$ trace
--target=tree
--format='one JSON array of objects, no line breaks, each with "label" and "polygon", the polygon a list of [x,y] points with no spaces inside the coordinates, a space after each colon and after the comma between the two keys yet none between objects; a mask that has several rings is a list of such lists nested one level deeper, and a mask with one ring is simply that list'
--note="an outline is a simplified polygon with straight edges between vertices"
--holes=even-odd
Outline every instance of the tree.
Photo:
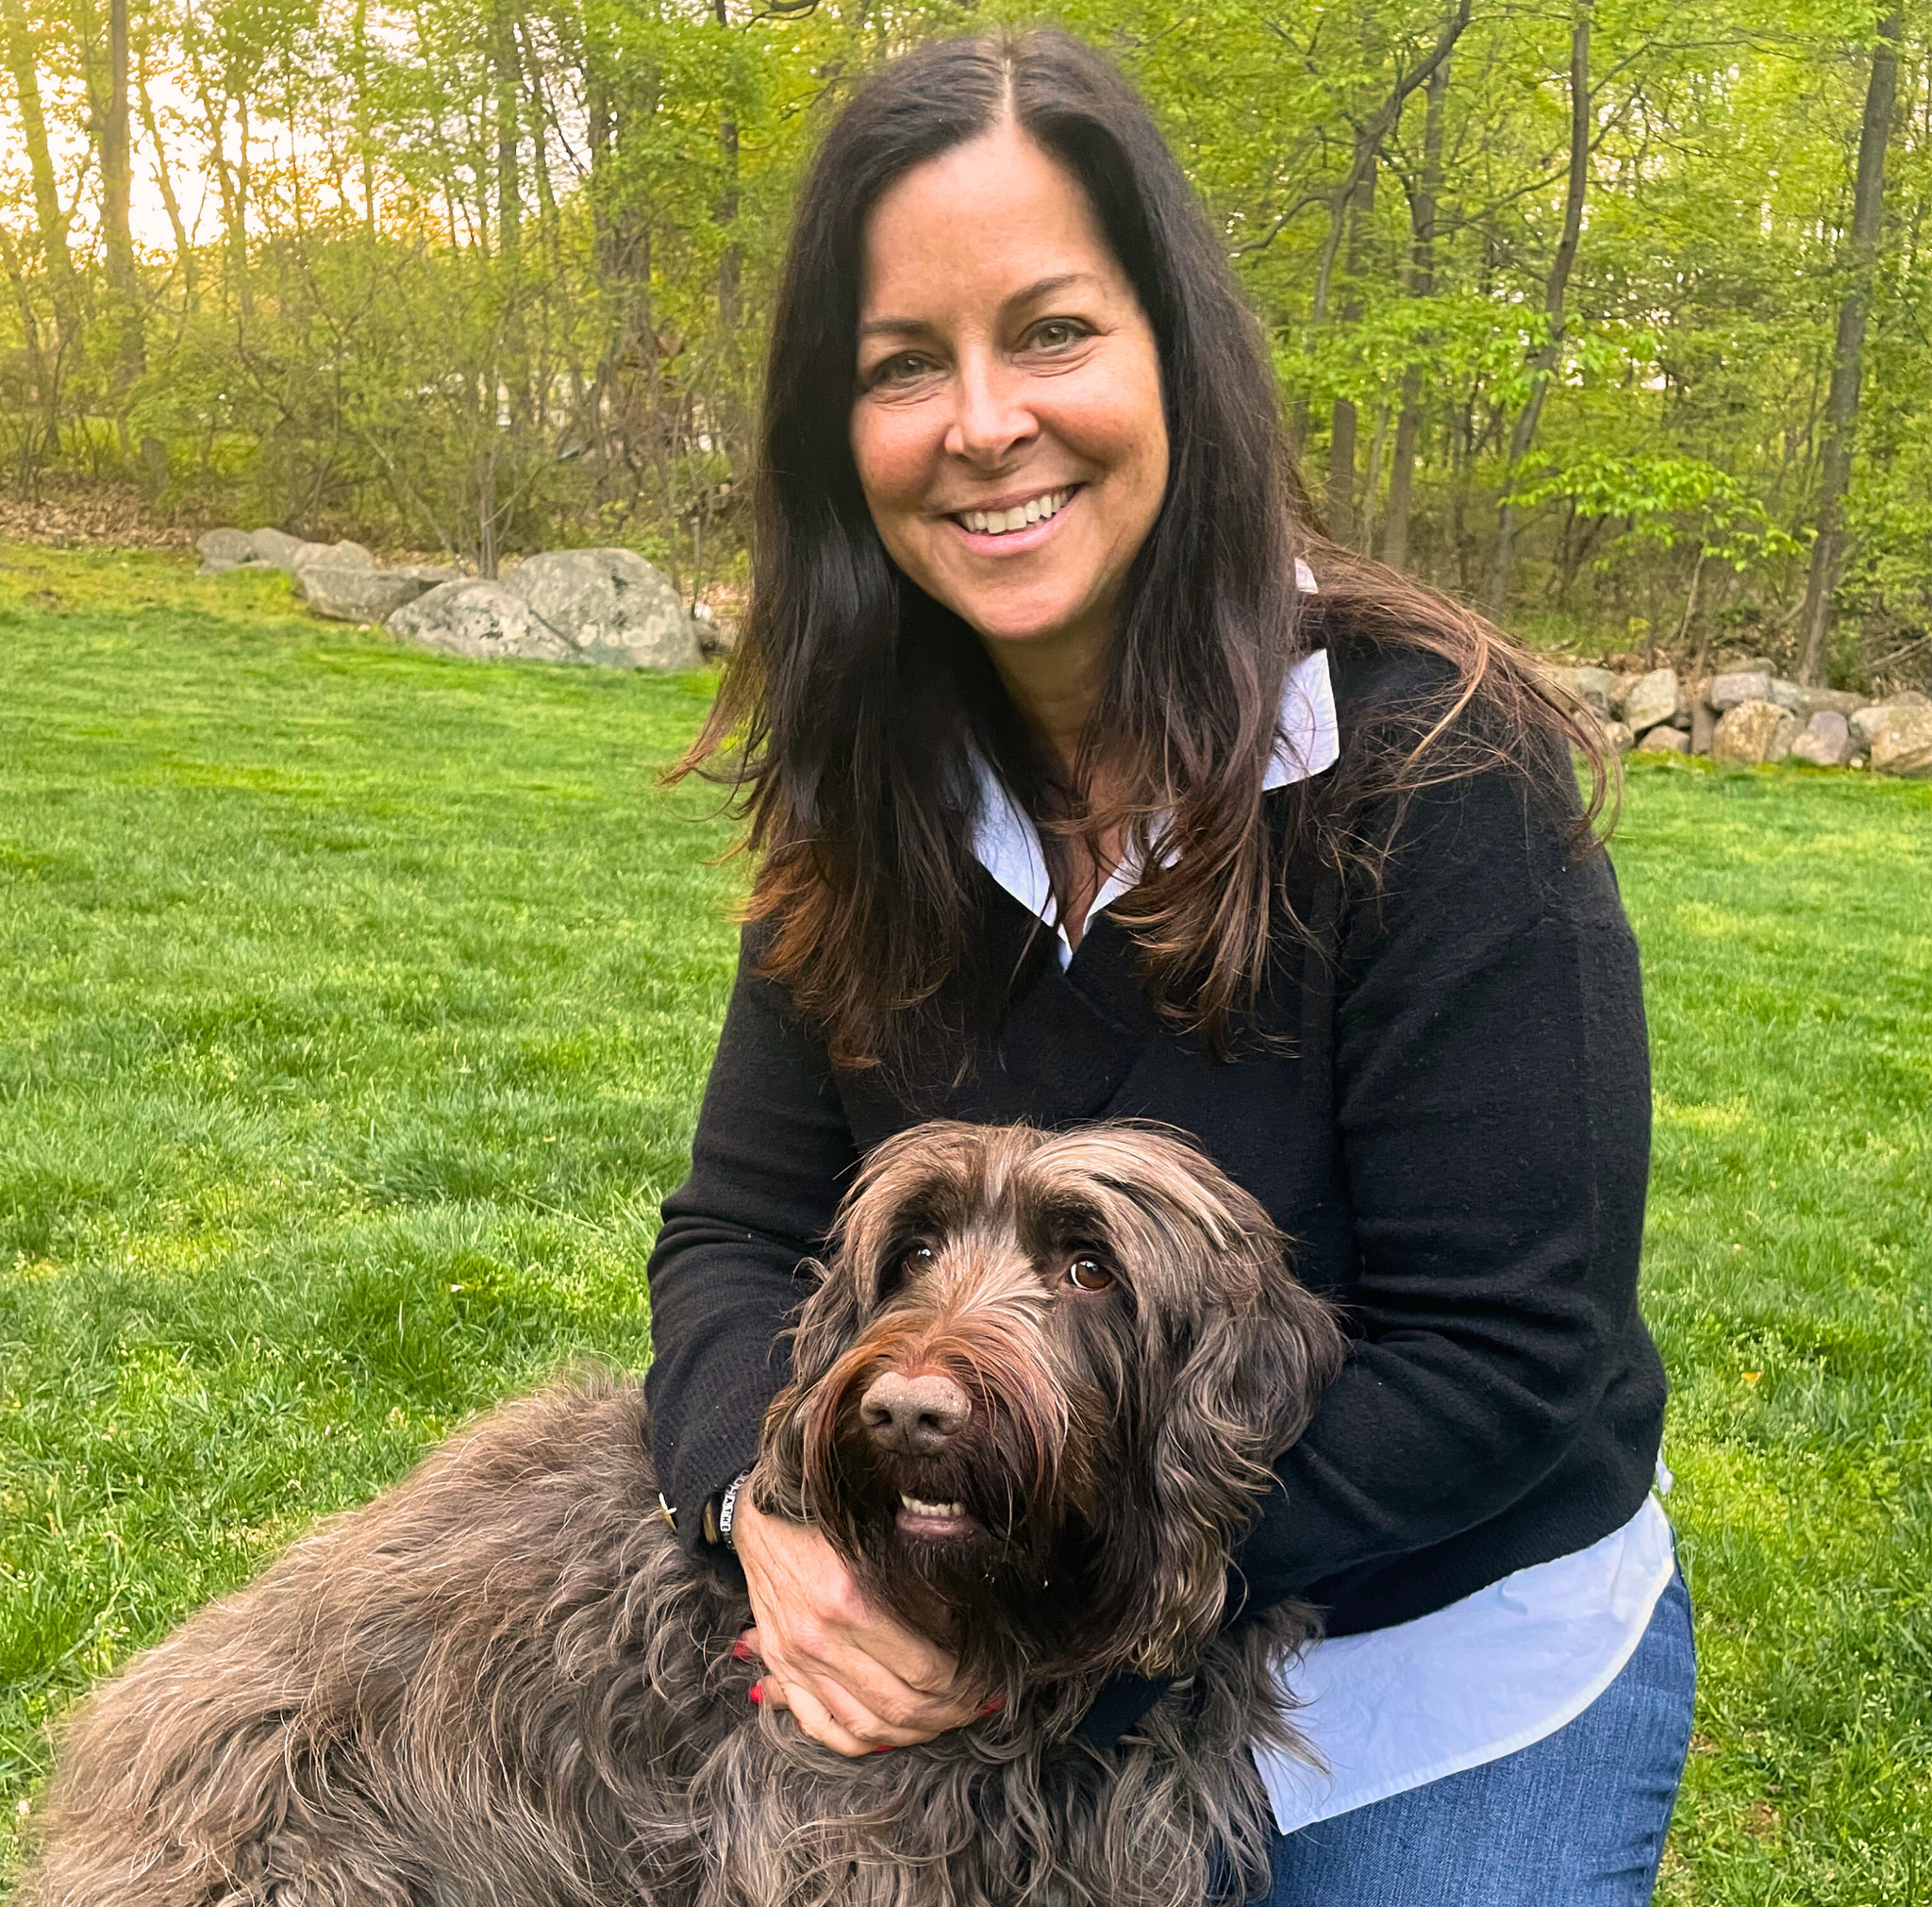
[{"label": "tree", "polygon": [[1903,13],[1894,10],[1879,22],[1872,58],[1857,149],[1853,214],[1844,247],[1845,292],[1839,309],[1825,426],[1816,530],[1802,615],[1804,637],[1798,679],[1815,685],[1823,679],[1832,596],[1841,555],[1841,510],[1850,481],[1857,421],[1865,337],[1883,215],[1886,153],[1890,135],[1896,97],[1897,50],[1903,28]]}]

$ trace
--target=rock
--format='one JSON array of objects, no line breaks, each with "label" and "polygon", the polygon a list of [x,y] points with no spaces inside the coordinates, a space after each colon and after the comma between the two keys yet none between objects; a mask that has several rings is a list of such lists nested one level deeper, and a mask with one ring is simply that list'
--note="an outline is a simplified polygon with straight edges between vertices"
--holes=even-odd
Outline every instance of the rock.
[{"label": "rock", "polygon": [[361,545],[351,541],[342,541],[333,544],[304,544],[289,554],[286,563],[295,575],[309,567],[331,569],[374,569],[375,561],[372,553]]},{"label": "rock", "polygon": [[500,581],[468,578],[435,586],[391,613],[386,625],[390,631],[443,652],[478,659],[518,658],[556,661],[570,660],[570,646],[553,630],[531,615],[527,605]]},{"label": "rock", "polygon": [[1874,772],[1910,778],[1932,778],[1932,703],[1907,703],[1895,697],[1885,711],[1885,717],[1872,737],[1869,754],[1870,765]]},{"label": "rock", "polygon": [[1800,689],[1793,710],[1804,722],[1821,711],[1831,711],[1848,718],[1859,709],[1868,705],[1868,697],[1856,692],[1813,688]]},{"label": "rock", "polygon": [[1667,723],[1654,727],[1639,738],[1636,744],[1636,753],[1690,754],[1691,744],[1689,734]]},{"label": "rock", "polygon": [[1775,665],[1772,659],[1764,656],[1727,656],[1720,661],[1717,666],[1719,673],[1740,673],[1774,675]]},{"label": "rock", "polygon": [[257,558],[252,534],[232,528],[219,528],[206,534],[197,540],[196,547],[202,559],[200,574],[214,574],[242,565]]},{"label": "rock", "polygon": [[1888,705],[1894,707],[1901,706],[1922,708],[1932,707],[1932,697],[1914,690],[1898,691],[1887,697]]},{"label": "rock", "polygon": [[1855,745],[1860,750],[1869,752],[1874,737],[1889,712],[1890,704],[1866,705],[1852,712],[1848,719]]},{"label": "rock", "polygon": [[387,573],[421,580],[427,586],[462,579],[463,572],[453,566],[425,563],[411,563],[392,566]]},{"label": "rock", "polygon": [[1721,673],[1713,677],[1707,693],[1707,699],[1710,707],[1721,715],[1749,701],[1773,702],[1773,678],[1766,671]]},{"label": "rock", "polygon": [[1853,754],[1853,742],[1849,723],[1845,715],[1834,710],[1820,710],[1811,715],[1807,724],[1791,744],[1791,757],[1824,768],[1842,766]]},{"label": "rock", "polygon": [[1621,721],[1613,720],[1599,724],[1606,743],[1618,755],[1630,753],[1635,744],[1635,737],[1628,726]]},{"label": "rock", "polygon": [[1796,712],[1804,692],[1795,681],[1773,677],[1771,684],[1771,699],[1779,707]]},{"label": "rock", "polygon": [[503,585],[526,603],[532,615],[557,632],[578,661],[625,666],[679,669],[700,667],[699,631],[671,582],[633,551],[619,548],[552,551],[532,557],[502,579]]},{"label": "rock", "polygon": [[1861,771],[1868,767],[1868,758],[1862,754],[1854,754],[1845,765],[1848,769]]},{"label": "rock", "polygon": [[1730,708],[1716,724],[1712,745],[1712,758],[1723,765],[1748,766],[1775,763],[1789,753],[1799,730],[1795,715],[1767,699],[1755,697]]},{"label": "rock", "polygon": [[1716,713],[1708,705],[1706,694],[1700,693],[1693,700],[1691,711],[1690,749],[1693,754],[1703,756],[1710,755],[1717,719]]},{"label": "rock", "polygon": [[1577,667],[1551,664],[1539,664],[1545,677],[1603,720],[1611,718],[1620,679],[1613,672],[1591,666]]},{"label": "rock", "polygon": [[294,571],[294,588],[314,613],[328,618],[359,623],[379,622],[436,586],[430,578],[367,567],[304,564]]},{"label": "rock", "polygon": [[1632,682],[1626,694],[1623,719],[1636,734],[1642,735],[1649,729],[1670,722],[1677,711],[1679,700],[1679,683],[1674,668],[1664,667],[1644,674]]},{"label": "rock", "polygon": [[255,556],[270,563],[286,568],[291,567],[291,560],[295,551],[308,546],[304,540],[274,528],[262,528],[250,533]]}]

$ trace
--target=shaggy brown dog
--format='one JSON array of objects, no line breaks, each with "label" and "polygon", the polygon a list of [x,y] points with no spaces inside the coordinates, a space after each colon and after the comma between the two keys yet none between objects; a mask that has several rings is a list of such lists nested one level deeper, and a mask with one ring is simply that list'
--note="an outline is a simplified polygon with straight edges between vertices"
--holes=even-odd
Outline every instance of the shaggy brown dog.
[{"label": "shaggy brown dog", "polygon": [[[1265,1877],[1267,1806],[1245,1743],[1286,1739],[1270,1659],[1308,1633],[1304,1611],[1222,1630],[1229,1550],[1341,1354],[1336,1325],[1287,1272],[1283,1241],[1256,1203],[1176,1138],[1116,1125],[1065,1133],[929,1124],[877,1149],[842,1212],[829,1267],[794,1334],[792,1380],[771,1406],[755,1489],[764,1507],[818,1522],[881,1604],[954,1650],[1004,1711],[924,1746],[850,1762],[746,1700],[758,1665],[732,1658],[750,1606],[716,1571],[685,1556],[659,1517],[641,1387],[607,1382],[557,1390],[490,1415],[372,1506],[322,1527],[242,1595],[208,1608],[91,1699],[70,1729],[22,1899],[38,1907],[753,1907],[1180,1906],[1204,1900],[1211,1873],[1257,1887]],[[1117,1747],[1093,1748],[1075,1730],[1100,1683],[1123,1669],[1175,1684]]]}]

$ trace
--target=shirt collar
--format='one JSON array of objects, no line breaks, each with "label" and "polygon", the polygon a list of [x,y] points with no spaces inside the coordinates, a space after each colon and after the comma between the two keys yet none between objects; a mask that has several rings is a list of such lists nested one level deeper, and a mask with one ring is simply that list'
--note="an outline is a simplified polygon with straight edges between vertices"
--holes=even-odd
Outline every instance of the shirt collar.
[{"label": "shirt collar", "polygon": [[[973,842],[974,855],[1005,891],[1049,925],[1054,924],[1054,898],[1038,830],[990,763],[975,752],[973,762],[979,797]],[[1262,781],[1265,793],[1324,771],[1336,761],[1340,748],[1338,724],[1325,650],[1316,650],[1294,665],[1284,679],[1276,737]],[[1140,863],[1132,850],[1098,891],[1088,915],[1088,922],[1139,880]],[[1071,962],[1073,949],[1062,928],[1056,928],[1061,966]],[[1297,562],[1298,581],[1306,591],[1313,586]]]}]

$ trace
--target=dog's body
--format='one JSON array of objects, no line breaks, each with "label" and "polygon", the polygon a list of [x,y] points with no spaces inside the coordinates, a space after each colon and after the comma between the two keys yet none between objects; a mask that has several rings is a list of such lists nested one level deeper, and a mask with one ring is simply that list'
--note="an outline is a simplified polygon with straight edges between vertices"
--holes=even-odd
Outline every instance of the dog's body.
[{"label": "dog's body", "polygon": [[[756,1486],[765,1506],[819,1521],[877,1600],[957,1651],[967,1672],[1008,1705],[983,1723],[878,1757],[840,1758],[746,1699],[760,1667],[731,1653],[752,1613],[718,1572],[687,1557],[660,1518],[641,1386],[591,1382],[505,1408],[444,1447],[377,1503],[324,1526],[247,1591],[207,1610],[92,1699],[70,1731],[24,1897],[34,1907],[796,1907],[833,1901],[862,1907],[1180,1907],[1205,1899],[1210,1872],[1256,1883],[1265,1873],[1266,1802],[1245,1744],[1288,1737],[1271,1664],[1309,1631],[1302,1610],[1220,1631],[1226,1552],[1340,1355],[1335,1326],[1285,1274],[1280,1241],[1252,1202],[1171,1138],[1110,1128],[1054,1138],[997,1129],[924,1128],[880,1149],[846,1209],[833,1265],[796,1334],[793,1381],[773,1405]],[[1092,1748],[1075,1731],[1097,1688],[1120,1669],[1182,1678],[1119,1745]],[[908,1374],[961,1402],[946,1434],[891,1406]]]}]

